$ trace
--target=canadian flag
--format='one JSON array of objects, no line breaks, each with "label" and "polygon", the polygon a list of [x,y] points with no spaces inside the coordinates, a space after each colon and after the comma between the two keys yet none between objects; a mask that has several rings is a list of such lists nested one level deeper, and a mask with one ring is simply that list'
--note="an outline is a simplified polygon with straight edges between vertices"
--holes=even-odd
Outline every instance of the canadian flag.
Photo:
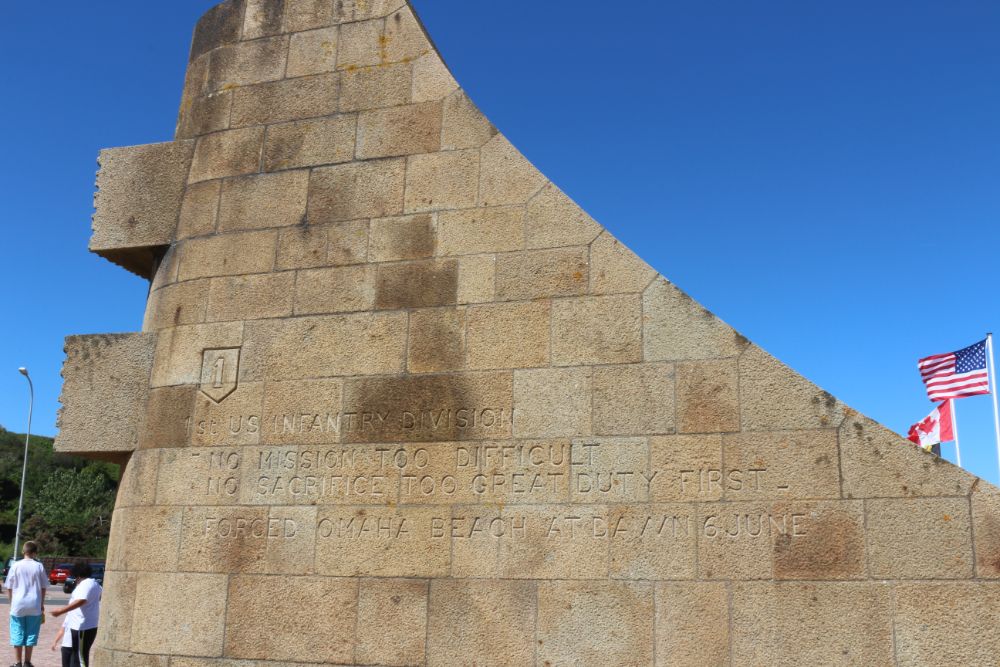
[{"label": "canadian flag", "polygon": [[927,417],[910,428],[908,434],[908,439],[928,451],[934,446],[942,442],[954,440],[951,404],[950,400],[939,404]]}]

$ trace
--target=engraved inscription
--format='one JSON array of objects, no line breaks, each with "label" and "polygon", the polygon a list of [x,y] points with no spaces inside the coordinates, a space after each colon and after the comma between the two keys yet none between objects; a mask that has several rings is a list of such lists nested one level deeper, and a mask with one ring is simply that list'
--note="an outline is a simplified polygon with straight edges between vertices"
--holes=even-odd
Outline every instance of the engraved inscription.
[{"label": "engraved inscription", "polygon": [[237,389],[240,348],[229,348],[227,349],[207,349],[203,351],[203,359],[201,377],[200,390],[215,402],[220,403]]}]

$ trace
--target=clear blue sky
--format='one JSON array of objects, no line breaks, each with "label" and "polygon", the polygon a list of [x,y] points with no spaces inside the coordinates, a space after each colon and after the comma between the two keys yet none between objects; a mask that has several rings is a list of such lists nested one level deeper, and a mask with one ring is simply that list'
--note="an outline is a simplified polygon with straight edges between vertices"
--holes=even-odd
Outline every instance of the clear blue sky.
[{"label": "clear blue sky", "polygon": [[[966,346],[1000,328],[1000,41],[1000,4],[994,0],[685,1],[416,0],[417,8],[457,78],[494,123],[546,174],[648,262],[758,344],[852,406],[901,432],[931,410],[914,366],[918,357]],[[25,428],[27,391],[16,367],[29,365],[37,384],[35,430],[53,435],[65,334],[139,330],[146,287],[141,280],[86,252],[97,149],[172,139],[191,30],[211,0],[52,2],[7,2],[0,48],[4,161],[0,163],[3,239],[0,249],[0,423],[13,431]],[[975,397],[958,403],[965,468],[996,483],[998,476],[989,397]]]}]

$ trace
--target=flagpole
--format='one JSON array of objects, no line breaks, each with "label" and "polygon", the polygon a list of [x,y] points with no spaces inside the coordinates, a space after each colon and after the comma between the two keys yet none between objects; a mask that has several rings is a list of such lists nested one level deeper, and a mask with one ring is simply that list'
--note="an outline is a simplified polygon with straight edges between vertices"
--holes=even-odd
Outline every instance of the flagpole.
[{"label": "flagpole", "polygon": [[957,466],[962,467],[959,443],[959,435],[957,425],[957,419],[954,399],[949,399],[950,405],[950,410],[952,425],[954,440],[956,450]]},{"label": "flagpole", "polygon": [[998,456],[998,466],[1000,466],[1000,412],[998,412],[998,404],[997,397],[995,368],[992,333],[987,333],[987,348],[989,356],[989,384],[992,397],[994,417],[995,433]]}]

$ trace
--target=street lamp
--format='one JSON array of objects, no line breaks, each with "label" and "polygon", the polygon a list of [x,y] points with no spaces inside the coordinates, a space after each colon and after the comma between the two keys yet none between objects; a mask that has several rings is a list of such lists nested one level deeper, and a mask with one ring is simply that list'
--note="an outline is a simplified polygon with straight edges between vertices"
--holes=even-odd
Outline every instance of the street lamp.
[{"label": "street lamp", "polygon": [[29,384],[30,397],[28,419],[28,425],[25,442],[22,473],[15,538],[13,559],[17,560],[23,506],[24,492],[26,481],[26,476],[28,452],[28,448],[30,437],[31,423],[33,407],[33,384],[28,372],[27,368],[21,366],[18,370],[27,380]]}]

